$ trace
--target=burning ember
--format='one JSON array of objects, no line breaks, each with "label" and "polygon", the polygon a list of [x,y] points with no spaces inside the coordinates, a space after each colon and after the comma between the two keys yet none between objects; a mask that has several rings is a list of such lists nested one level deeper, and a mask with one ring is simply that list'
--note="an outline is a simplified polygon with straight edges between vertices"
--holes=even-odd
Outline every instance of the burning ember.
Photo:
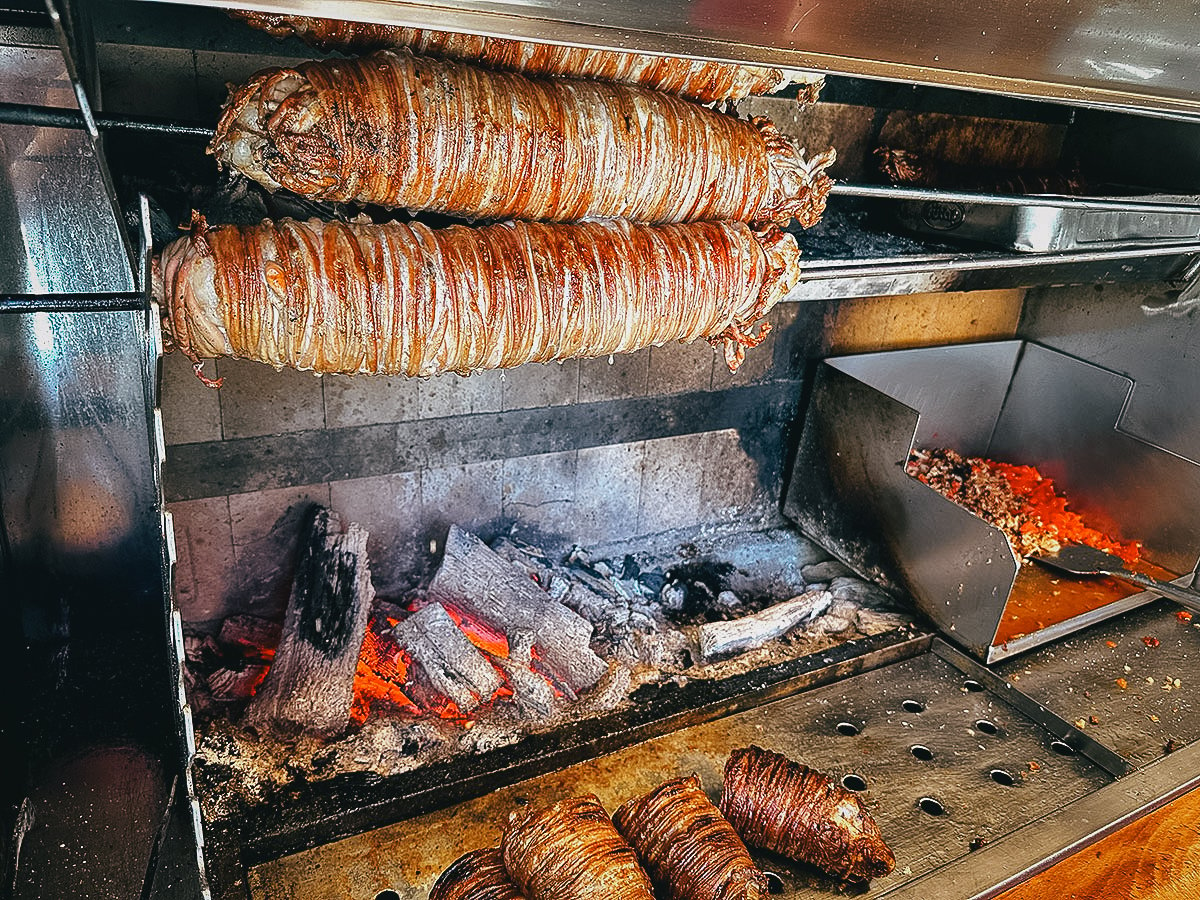
[{"label": "burning ember", "polygon": [[1033,466],[1000,462],[979,457],[966,458],[950,449],[927,450],[913,449],[906,467],[907,473],[1004,532],[1015,553],[1022,559],[1035,552],[1057,552],[1063,544],[1080,543],[1115,554],[1128,564],[1137,562],[1140,552],[1140,543],[1118,541],[1087,525],[1079,514],[1070,509],[1067,499],[1057,493],[1052,480],[1045,477]]}]

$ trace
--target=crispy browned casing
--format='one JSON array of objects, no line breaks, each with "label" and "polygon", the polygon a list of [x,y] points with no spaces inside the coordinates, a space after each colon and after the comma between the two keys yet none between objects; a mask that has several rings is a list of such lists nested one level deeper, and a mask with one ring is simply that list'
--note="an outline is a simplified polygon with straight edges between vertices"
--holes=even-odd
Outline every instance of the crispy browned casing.
[{"label": "crispy browned casing", "polygon": [[292,69],[264,69],[231,93],[209,148],[220,162],[275,190],[283,188],[308,198],[442,212],[478,219],[523,219],[562,221],[612,217],[644,222],[716,220],[813,224],[822,213],[831,182],[824,170],[835,158],[831,149],[808,160],[765,118],[746,121],[661,92],[633,86],[571,79],[536,79],[386,50],[362,58],[314,60]]},{"label": "crispy browned casing", "polygon": [[534,74],[566,76],[635,84],[679,95],[704,104],[775,92],[795,82],[801,102],[815,102],[823,81],[819,75],[785,71],[776,68],[570,46],[382,24],[292,15],[233,10],[229,14],[279,38],[295,36],[321,50],[361,53],[388,48],[407,48],[417,54],[476,63],[503,70]]},{"label": "crispy browned casing", "polygon": [[509,877],[504,867],[502,855],[498,848],[486,848],[468,852],[453,862],[438,878],[431,889],[428,900],[526,900]]},{"label": "crispy browned casing", "polygon": [[895,866],[894,854],[884,841],[877,824],[855,793],[848,791],[829,776],[773,752],[754,746],[734,750],[726,764],[720,809],[746,843],[815,866],[842,879],[859,881],[889,874]]},{"label": "crispy browned casing", "polygon": [[634,849],[664,900],[758,900],[768,895],[766,876],[754,863],[737,833],[703,791],[699,779],[694,775],[664,783],[644,796],[628,801],[612,817],[616,827]]},{"label": "crispy browned casing", "polygon": [[258,225],[208,227],[197,215],[191,234],[167,246],[155,263],[156,294],[161,301],[166,334],[174,346],[194,360],[227,355],[321,373],[430,375],[449,371],[461,373],[579,357],[598,357],[671,342],[704,338],[722,347],[731,370],[766,332],[752,328],[799,278],[799,251],[793,237],[772,227],[757,233],[741,222],[651,226],[615,221],[563,224],[511,222],[481,227],[454,226],[435,230],[421,224],[352,224],[311,220],[264,221]]},{"label": "crispy browned casing", "polygon": [[512,814],[500,843],[506,869],[528,900],[654,900],[652,885],[632,849],[621,836],[596,797],[590,795],[563,800],[546,808],[523,810]]}]

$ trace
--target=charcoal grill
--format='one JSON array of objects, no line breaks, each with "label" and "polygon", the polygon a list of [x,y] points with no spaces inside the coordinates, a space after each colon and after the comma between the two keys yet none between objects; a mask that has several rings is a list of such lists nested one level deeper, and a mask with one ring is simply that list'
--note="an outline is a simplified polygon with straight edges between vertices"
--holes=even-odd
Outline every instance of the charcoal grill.
[{"label": "charcoal grill", "polygon": [[[1047,246],[1028,253],[921,239],[873,226],[900,201],[1018,204],[1030,198],[880,190],[847,149],[828,216],[804,241],[807,269],[774,340],[774,358],[747,384],[719,384],[702,360],[670,371],[675,387],[631,399],[576,388],[571,403],[542,390],[530,405],[434,412],[421,418],[310,425],[292,441],[265,434],[164,436],[163,415],[187,406],[163,359],[157,312],[145,295],[149,252],[175,229],[182,181],[206,165],[201,150],[223,82],[312,51],[249,33],[206,5],[107,1],[0,10],[0,136],[10,177],[0,180],[0,339],[10,374],[0,380],[0,560],[11,685],[2,727],[10,760],[1,851],[13,896],[275,897],[296,894],[419,898],[455,855],[493,841],[509,807],[595,789],[610,806],[660,779],[697,770],[712,793],[722,757],[739,742],[767,740],[866,790],[901,858],[897,872],[870,890],[891,897],[988,897],[1194,786],[1200,719],[1177,691],[1115,691],[1116,679],[1187,677],[1200,633],[1148,595],[1108,596],[1092,610],[1006,637],[998,630],[1015,599],[1044,610],[1047,585],[1019,568],[1001,537],[902,474],[906,450],[927,439],[1039,463],[1100,517],[1142,540],[1169,575],[1188,580],[1200,548],[1194,522],[1200,437],[1178,398],[1195,391],[1194,279],[1200,247],[1189,230],[1153,245]],[[791,527],[782,510],[810,537],[918,612],[909,626],[712,682],[663,682],[625,710],[388,779],[367,771],[324,783],[297,781],[246,806],[223,793],[220,770],[203,767],[183,672],[185,617],[175,599],[198,607],[177,574],[207,552],[167,509],[230,507],[229,498],[384,476],[540,459],[541,488],[505,481],[531,510],[559,503],[561,455],[637,446],[640,484],[667,484],[655,447],[734,432],[713,466],[743,460],[740,489],[761,501],[755,526]],[[850,3],[793,11],[768,5],[759,17],[720,3],[640,9],[623,4],[574,9],[355,2],[234,4],[584,44],[757,62],[830,73],[825,98],[837,114],[816,119],[785,96],[754,101],[799,130],[822,126],[862,144],[887,113],[1019,120],[1090,151],[1089,165],[1174,199],[1166,211],[1187,216],[1200,179],[1195,139],[1200,100],[1187,81],[1200,46],[1185,12],[1087,5],[1083,29],[1054,2],[995,9],[995,22],[962,21],[959,11],[901,3],[887,21]],[[896,350],[889,311],[916,295],[1031,287],[1005,339]],[[873,318],[882,353],[843,353],[837,301],[882,298]],[[671,538],[688,541],[751,505],[713,500],[710,481],[696,491],[711,513]],[[813,872],[775,862],[790,897],[826,897],[837,888]],[[279,406],[310,403],[312,381],[291,383]],[[227,548],[249,559],[279,550],[266,539]],[[1093,64],[1101,59],[1140,59],[1140,70]]]}]

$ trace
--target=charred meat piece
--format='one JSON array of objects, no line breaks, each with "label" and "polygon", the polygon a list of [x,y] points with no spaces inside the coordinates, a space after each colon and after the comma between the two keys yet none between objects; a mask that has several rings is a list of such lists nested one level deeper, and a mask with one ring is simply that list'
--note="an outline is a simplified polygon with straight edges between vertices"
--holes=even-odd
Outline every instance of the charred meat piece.
[{"label": "charred meat piece", "polygon": [[279,38],[295,36],[320,50],[359,53],[391,48],[406,48],[419,55],[471,62],[502,70],[545,75],[557,75],[635,84],[679,95],[703,104],[775,92],[792,83],[799,84],[798,97],[804,102],[815,102],[823,81],[820,75],[785,71],[775,68],[573,47],[563,45],[345,20],[234,10],[229,14]]},{"label": "charred meat piece", "polygon": [[821,216],[831,181],[824,171],[835,155],[831,149],[808,160],[765,117],[747,121],[660,92],[634,86],[568,79],[536,79],[386,50],[358,59],[326,59],[290,69],[264,69],[231,93],[208,150],[221,162],[273,190],[283,188],[310,199],[352,201],[489,219],[575,220],[608,216],[646,222],[717,220],[813,224]]},{"label": "charred meat piece", "polygon": [[758,900],[768,894],[765,874],[756,867],[744,844],[730,824],[705,794],[697,777],[693,775],[665,783],[644,796],[628,801],[614,814],[614,824],[633,848],[650,875],[662,900]]},{"label": "charred meat piece", "polygon": [[766,332],[750,330],[799,278],[799,251],[792,236],[772,227],[757,233],[741,222],[643,226],[618,221],[555,225],[515,222],[479,227],[456,226],[435,230],[421,224],[366,225],[294,220],[209,228],[197,215],[191,234],[165,247],[155,265],[155,283],[169,340],[190,359],[230,356],[323,373],[429,375],[449,371],[462,373],[577,357],[601,357],[664,343],[705,338],[725,348],[726,362],[733,370]]},{"label": "charred meat piece", "polygon": [[1009,194],[1058,194],[1073,195],[1085,193],[1086,186],[1077,166],[1071,172],[1021,170],[1012,168],[972,167],[937,159],[908,150],[881,146],[873,152],[881,173],[891,184],[921,187]]},{"label": "charred meat piece", "polygon": [[890,873],[895,865],[894,854],[884,841],[878,827],[855,793],[848,791],[829,776],[773,752],[754,746],[734,750],[726,764],[720,809],[746,843],[817,867],[843,880],[861,881]]},{"label": "charred meat piece", "polygon": [[486,848],[472,851],[458,858],[439,876],[430,891],[429,900],[526,900],[509,877],[504,867],[502,855],[498,848]]},{"label": "charred meat piece", "polygon": [[633,850],[620,835],[596,797],[590,795],[561,801],[547,808],[525,810],[512,814],[501,842],[504,864],[510,876],[529,900],[654,900],[653,889]]}]

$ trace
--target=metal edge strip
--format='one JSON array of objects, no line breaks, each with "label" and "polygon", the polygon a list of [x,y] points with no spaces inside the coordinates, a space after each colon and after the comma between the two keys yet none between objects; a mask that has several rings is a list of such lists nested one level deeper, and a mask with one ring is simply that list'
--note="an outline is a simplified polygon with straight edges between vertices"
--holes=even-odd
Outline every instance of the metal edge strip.
[{"label": "metal edge strip", "polygon": [[931,647],[933,653],[965,675],[976,680],[997,697],[1012,706],[1074,750],[1116,778],[1126,776],[1134,771],[1134,766],[1114,751],[1083,732],[1030,696],[1020,691],[1009,682],[939,638],[935,638]]}]

